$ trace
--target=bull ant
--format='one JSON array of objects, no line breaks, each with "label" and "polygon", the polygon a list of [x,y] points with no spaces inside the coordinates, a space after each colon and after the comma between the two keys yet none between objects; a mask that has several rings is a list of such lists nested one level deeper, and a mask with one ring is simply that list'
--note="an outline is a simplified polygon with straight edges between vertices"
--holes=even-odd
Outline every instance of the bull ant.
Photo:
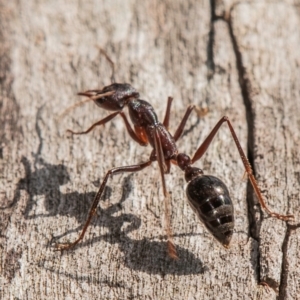
[{"label": "bull ant", "polygon": [[[225,116],[221,118],[204,141],[196,151],[192,158],[186,154],[178,151],[176,143],[182,134],[187,121],[191,113],[195,108],[194,104],[188,107],[174,135],[168,131],[172,98],[168,98],[165,116],[162,124],[158,119],[153,107],[149,102],[140,99],[139,92],[128,83],[114,83],[114,66],[107,54],[100,49],[112,66],[112,84],[98,90],[90,90],[77,94],[89,98],[83,102],[91,100],[98,106],[106,110],[113,111],[110,115],[99,121],[83,132],[76,132],[69,130],[72,134],[86,134],[98,126],[103,125],[119,115],[123,118],[127,131],[131,138],[142,146],[152,145],[152,153],[147,161],[134,165],[112,168],[106,174],[94,199],[84,226],[78,238],[72,243],[55,244],[56,250],[67,250],[73,247],[82,240],[91,221],[94,216],[102,194],[110,176],[127,172],[137,172],[149,167],[154,161],[158,162],[165,201],[165,210],[168,253],[172,258],[177,258],[176,250],[173,241],[169,213],[170,197],[165,184],[165,174],[169,174],[171,163],[178,166],[184,173],[187,184],[186,193],[189,204],[209,231],[224,247],[228,248],[234,230],[234,211],[233,204],[226,186],[221,180],[214,176],[204,174],[203,170],[193,166],[205,153],[222,124],[227,123],[249,179],[259,200],[260,206],[271,216],[286,221],[293,218],[293,215],[282,215],[271,211],[268,207],[263,198],[247,158],[244,153],[229,118]],[[127,105],[133,128],[123,111]]]}]

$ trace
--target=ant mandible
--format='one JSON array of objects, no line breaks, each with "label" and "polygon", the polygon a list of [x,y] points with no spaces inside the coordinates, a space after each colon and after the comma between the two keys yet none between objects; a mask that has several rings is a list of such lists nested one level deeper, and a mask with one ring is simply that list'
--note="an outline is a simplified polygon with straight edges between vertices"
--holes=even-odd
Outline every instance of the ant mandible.
[{"label": "ant mandible", "polygon": [[[77,94],[89,98],[83,102],[92,100],[101,108],[114,112],[103,119],[97,122],[85,131],[81,132],[68,131],[73,134],[86,134],[99,125],[103,125],[119,115],[123,118],[127,130],[131,138],[142,146],[150,144],[153,149],[148,161],[133,165],[113,168],[107,172],[94,199],[84,226],[78,238],[73,243],[60,243],[55,245],[57,250],[67,250],[75,246],[83,237],[95,213],[101,197],[110,176],[122,173],[140,171],[150,166],[156,160],[159,166],[165,202],[165,210],[168,253],[172,258],[178,258],[172,237],[169,216],[169,208],[170,200],[165,181],[165,174],[170,173],[170,162],[176,165],[184,172],[187,185],[186,192],[188,201],[192,208],[209,231],[224,247],[228,248],[234,230],[234,213],[233,204],[226,186],[221,180],[214,176],[204,174],[202,170],[193,166],[205,153],[214,137],[223,123],[227,124],[245,168],[247,174],[262,207],[270,216],[283,220],[290,220],[294,215],[282,215],[271,211],[265,203],[247,158],[242,148],[230,121],[226,116],[222,117],[196,151],[191,159],[187,154],[178,152],[176,144],[183,131],[191,112],[195,109],[194,104],[188,107],[177,129],[173,135],[168,131],[171,106],[173,98],[169,97],[163,124],[159,121],[153,107],[146,101],[139,99],[139,92],[129,84],[125,83],[121,84],[114,81],[114,64],[105,52],[101,48],[100,50],[112,66],[112,84],[99,90],[89,90]],[[134,128],[132,128],[126,116],[122,111],[125,106],[128,106],[129,115]]]}]

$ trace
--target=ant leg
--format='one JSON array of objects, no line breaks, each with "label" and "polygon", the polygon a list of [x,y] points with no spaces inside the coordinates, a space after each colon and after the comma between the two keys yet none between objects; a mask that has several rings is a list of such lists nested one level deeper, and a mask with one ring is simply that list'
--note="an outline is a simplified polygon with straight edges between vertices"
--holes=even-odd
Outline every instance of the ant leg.
[{"label": "ant leg", "polygon": [[170,168],[170,165],[169,160],[166,164],[164,157],[161,141],[158,130],[156,129],[155,128],[154,137],[154,143],[156,155],[156,158],[158,162],[161,176],[162,183],[164,196],[165,210],[166,231],[167,235],[167,243],[168,253],[170,257],[174,259],[178,259],[178,258],[175,246],[173,239],[173,233],[171,228],[170,215],[170,204],[171,206],[170,196],[166,188],[165,178],[164,175],[166,171]]},{"label": "ant leg", "polygon": [[236,134],[228,117],[224,116],[219,121],[210,133],[203,143],[199,147],[191,160],[192,164],[201,158],[206,151],[214,137],[223,123],[226,121],[232,136],[237,148],[242,161],[244,165],[245,169],[250,181],[253,188],[263,209],[271,216],[283,220],[288,220],[295,217],[292,215],[283,215],[276,213],[272,212],[268,207],[263,198],[259,188],[256,180],[253,174],[251,166],[241,146]]},{"label": "ant leg", "polygon": [[169,128],[170,112],[173,99],[173,97],[168,97],[168,99],[166,111],[164,119],[163,124],[168,130]]},{"label": "ant leg", "polygon": [[[187,120],[189,117],[192,111],[195,107],[195,105],[190,105],[187,109],[185,114],[173,137],[176,142],[180,137],[186,124]],[[163,123],[164,126],[168,129],[169,129],[169,125],[170,115],[171,106],[173,99],[172,97],[168,97],[168,101],[166,110],[165,117]]]},{"label": "ant leg", "polygon": [[187,109],[185,114],[174,135],[173,136],[175,141],[177,141],[180,137],[183,131],[187,121],[192,111],[195,107],[195,105],[189,105]]},{"label": "ant leg", "polygon": [[126,172],[136,172],[141,170],[151,165],[152,161],[147,161],[147,162],[136,165],[120,167],[114,168],[108,171],[105,176],[99,189],[94,199],[88,215],[88,217],[80,235],[79,236],[74,242],[70,243],[61,243],[55,244],[55,248],[58,250],[68,250],[75,246],[81,240],[82,240],[89,225],[92,219],[96,212],[100,199],[108,180],[109,176],[110,176]]},{"label": "ant leg", "polygon": [[184,116],[173,136],[174,140],[177,141],[181,136],[187,121],[190,115],[193,110],[194,109],[197,113],[199,117],[200,117],[206,114],[208,110],[206,109],[202,109],[194,105],[189,105]]},{"label": "ant leg", "polygon": [[68,130],[66,131],[76,135],[86,134],[93,130],[96,126],[98,126],[103,125],[111,120],[119,114],[121,115],[123,119],[127,130],[132,139],[138,143],[143,146],[146,146],[147,144],[137,136],[131,127],[127,119],[126,115],[122,112],[116,112],[111,114],[105,118],[95,123],[89,128],[85,131],[81,132],[75,132],[71,130]]},{"label": "ant leg", "polygon": [[95,123],[89,128],[85,131],[81,132],[75,132],[69,129],[66,131],[69,132],[76,135],[86,134],[93,130],[96,126],[98,126],[103,125],[111,120],[119,114],[120,114],[120,112],[116,112],[111,114],[110,115],[103,119]]}]

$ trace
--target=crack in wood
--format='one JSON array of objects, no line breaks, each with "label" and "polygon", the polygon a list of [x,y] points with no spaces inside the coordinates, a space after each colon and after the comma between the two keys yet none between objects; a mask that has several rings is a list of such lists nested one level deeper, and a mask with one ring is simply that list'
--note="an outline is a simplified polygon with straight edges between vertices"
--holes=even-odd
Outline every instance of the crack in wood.
[{"label": "crack in wood", "polygon": [[287,224],[287,229],[284,240],[282,246],[282,254],[283,252],[282,258],[282,262],[281,275],[279,289],[279,300],[283,300],[287,298],[288,275],[289,271],[289,263],[287,258],[289,242],[290,242],[290,238],[292,234],[292,232],[300,228],[300,223],[293,225]]},{"label": "crack in wood", "polygon": [[215,71],[214,54],[213,50],[215,37],[214,23],[216,19],[215,8],[215,0],[210,0],[211,15],[210,18],[210,28],[208,36],[207,51],[207,59],[206,63],[208,70],[208,78],[209,82],[211,80],[213,76]]},{"label": "crack in wood", "polygon": [[[253,129],[254,125],[255,113],[252,106],[251,97],[252,87],[245,68],[243,64],[243,60],[242,53],[239,48],[236,36],[235,37],[232,21],[232,12],[235,6],[236,5],[232,5],[227,13],[220,17],[218,17],[225,21],[228,26],[231,41],[236,59],[236,64],[242,96],[246,110],[246,116],[248,128],[248,149],[247,153],[250,164],[251,164],[254,175],[255,175],[255,168],[253,156],[255,138]],[[279,299],[286,299],[286,293],[289,263],[288,262],[287,255],[289,240],[292,231],[300,226],[291,225],[287,224],[287,229],[282,246],[282,264],[279,288],[277,291],[272,285],[269,286],[279,293]],[[259,234],[261,225],[262,215],[262,211],[259,207],[260,216],[259,220],[255,220],[255,210],[254,208],[257,203],[254,197],[253,189],[250,183],[248,181],[247,190],[248,216],[249,220],[249,235],[258,242],[258,248],[260,244]],[[258,250],[257,255],[257,265],[256,272],[259,283],[261,281],[260,274],[260,253]],[[212,6],[210,7],[215,8],[215,0],[211,0]]]},{"label": "crack in wood", "polygon": [[[211,9],[214,10],[211,14],[211,24],[217,20],[222,19],[227,24],[236,62],[236,67],[243,101],[246,108],[246,116],[248,132],[247,134],[248,138],[247,143],[248,146],[247,151],[247,155],[255,177],[255,169],[253,157],[254,141],[254,121],[255,117],[251,101],[251,90],[252,92],[251,84],[247,76],[246,68],[244,67],[242,54],[239,48],[236,36],[235,37],[232,21],[232,12],[235,6],[236,5],[232,5],[228,12],[221,16],[217,16],[215,10],[215,0],[211,0]],[[248,227],[249,236],[258,242],[258,248],[259,246],[259,234],[262,215],[261,209],[259,209],[260,213],[260,217],[258,221],[255,216],[256,212],[255,207],[257,203],[254,198],[254,191],[249,181],[248,180],[247,189],[247,201],[248,213],[249,229]],[[259,282],[261,281],[260,276],[260,254],[258,250],[256,259],[257,263],[256,274]],[[213,45],[214,41],[214,31],[212,29],[209,35],[209,45]],[[208,58],[213,61],[213,55],[211,54]],[[215,66],[212,62],[210,65]]]},{"label": "crack in wood", "polygon": [[[212,11],[211,17],[211,21],[212,25],[215,21],[222,19],[228,25],[230,37],[233,46],[234,54],[236,58],[236,63],[239,79],[239,84],[241,89],[242,97],[244,104],[246,108],[246,115],[248,127],[248,138],[247,145],[248,143],[247,155],[253,171],[254,176],[255,174],[255,169],[253,157],[254,141],[254,118],[255,118],[250,99],[251,90],[251,85],[249,80],[247,77],[246,69],[243,65],[242,54],[238,46],[236,38],[233,31],[231,16],[232,7],[228,16],[218,16]],[[250,183],[248,183],[247,190],[247,195],[249,226],[249,235],[258,242],[259,240],[259,233],[260,227],[255,220],[255,211],[251,208],[256,205],[257,205],[257,201],[254,201],[254,195],[252,187]],[[214,42],[214,31],[212,28],[209,34],[208,50],[212,47]],[[210,66],[214,66],[214,60],[213,53],[208,53],[208,61]],[[211,0],[211,9],[215,9],[215,0]]]}]

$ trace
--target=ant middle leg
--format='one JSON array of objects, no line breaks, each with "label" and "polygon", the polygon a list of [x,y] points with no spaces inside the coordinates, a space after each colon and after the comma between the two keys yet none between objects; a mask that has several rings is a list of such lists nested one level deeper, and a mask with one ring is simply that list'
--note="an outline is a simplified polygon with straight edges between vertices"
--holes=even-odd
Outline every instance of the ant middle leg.
[{"label": "ant middle leg", "polygon": [[[177,141],[180,137],[183,131],[187,121],[192,111],[195,107],[195,105],[189,105],[187,109],[185,114],[173,136],[174,140]],[[168,101],[165,115],[163,123],[163,124],[169,131],[169,127],[170,115],[171,107],[173,100],[173,98],[172,97],[168,97]]]},{"label": "ant middle leg", "polygon": [[195,110],[197,113],[199,117],[203,116],[208,113],[206,112],[209,110],[205,109],[202,109],[194,105],[189,105],[186,111],[186,112],[173,136],[174,140],[176,141],[180,138],[182,134],[187,121],[192,111]]},{"label": "ant middle leg", "polygon": [[177,141],[180,137],[181,136],[187,121],[190,115],[193,110],[194,108],[195,110],[195,105],[191,105],[187,108],[186,112],[173,136],[174,140]]},{"label": "ant middle leg", "polygon": [[235,143],[246,172],[253,188],[258,198],[260,204],[263,209],[272,217],[274,217],[286,221],[295,217],[292,215],[282,215],[271,211],[264,200],[259,188],[257,182],[255,178],[250,164],[241,146],[236,134],[228,117],[224,116],[219,121],[212,130],[208,136],[204,141],[199,147],[191,160],[192,164],[199,160],[207,150],[214,137],[220,128],[223,123],[226,122],[228,126],[232,136]]},{"label": "ant middle leg", "polygon": [[109,176],[110,176],[127,172],[137,172],[151,165],[152,161],[147,161],[147,162],[136,165],[120,167],[114,168],[108,171],[105,176],[99,189],[94,199],[84,226],[79,236],[74,242],[70,243],[59,243],[55,244],[56,251],[57,250],[68,250],[72,248],[82,240],[91,221],[96,212],[98,204],[103,193],[105,187],[107,183]]},{"label": "ant middle leg", "polygon": [[168,99],[165,115],[164,119],[163,124],[167,129],[168,131],[169,129],[169,124],[170,116],[171,106],[173,101],[173,97],[168,97]]}]

